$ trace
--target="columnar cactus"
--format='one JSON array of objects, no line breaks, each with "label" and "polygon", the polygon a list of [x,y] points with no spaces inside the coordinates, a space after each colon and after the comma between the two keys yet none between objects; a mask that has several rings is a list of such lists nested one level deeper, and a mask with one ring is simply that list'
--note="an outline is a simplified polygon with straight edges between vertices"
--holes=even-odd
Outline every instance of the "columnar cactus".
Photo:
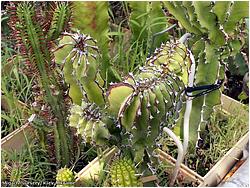
[{"label": "columnar cactus", "polygon": [[140,68],[139,72],[135,74],[130,73],[122,82],[110,84],[106,94],[103,87],[104,83],[98,71],[98,49],[95,45],[96,41],[89,36],[78,33],[71,34],[66,33],[55,53],[57,62],[64,62],[64,73],[66,80],[70,85],[70,94],[75,104],[71,109],[70,126],[77,128],[77,133],[82,135],[85,141],[94,143],[101,146],[109,137],[109,132],[107,124],[107,120],[112,121],[113,126],[124,129],[128,137],[128,144],[135,149],[135,161],[141,161],[146,147],[153,148],[156,139],[160,132],[162,125],[174,126],[178,119],[184,97],[184,90],[188,81],[188,73],[190,66],[189,52],[182,42],[162,44],[161,48],[157,49],[152,57],[148,58],[145,66]]},{"label": "columnar cactus", "polygon": [[13,31],[13,39],[16,40],[17,48],[20,52],[23,58],[22,59],[23,63],[27,65],[26,71],[27,75],[32,76],[34,79],[33,92],[35,97],[34,106],[39,116],[42,116],[46,123],[54,127],[55,136],[56,152],[57,159],[63,166],[69,163],[70,154],[69,152],[70,148],[68,140],[67,129],[65,126],[66,118],[65,114],[66,110],[64,96],[62,89],[61,78],[55,68],[55,63],[53,60],[52,46],[53,47],[56,39],[60,36],[62,32],[68,29],[71,13],[70,4],[65,2],[51,2],[44,6],[44,2],[40,2],[39,7],[33,2],[11,2],[7,8],[10,14],[9,25]]},{"label": "columnar cactus", "polygon": [[111,182],[111,186],[114,187],[141,187],[142,185],[143,184],[139,181],[137,175],[136,177],[136,172],[135,167],[132,161],[132,160],[124,158],[125,159],[119,159],[114,161],[111,166],[110,170]]},{"label": "columnar cactus", "polygon": [[[245,43],[246,35],[242,34],[242,29],[240,29],[244,23],[243,17],[244,18],[248,17],[249,7],[248,2],[238,1],[217,1],[213,2],[205,1],[207,2],[195,1],[172,1],[174,2],[164,1],[163,6],[177,19],[181,26],[185,28],[189,32],[195,34],[191,41],[192,47],[191,49],[197,62],[196,78],[194,85],[196,86],[212,84],[218,83],[219,80],[223,80],[227,61],[230,56],[235,56],[246,42]],[[191,126],[190,129],[190,140],[198,145],[197,139],[201,139],[200,133],[205,129],[205,125],[214,106],[220,103],[220,91],[218,90],[194,99],[193,104],[190,121]],[[176,127],[176,131],[181,129]]]},{"label": "columnar cactus", "polygon": [[104,104],[104,101],[102,87],[104,83],[98,71],[99,61],[100,56],[94,39],[87,35],[82,34],[78,32],[73,34],[69,33],[64,33],[64,37],[60,42],[59,48],[55,51],[56,62],[64,65],[63,73],[64,71],[65,80],[70,86],[69,94],[75,104],[81,105],[81,100],[84,98],[89,101],[100,105]]}]

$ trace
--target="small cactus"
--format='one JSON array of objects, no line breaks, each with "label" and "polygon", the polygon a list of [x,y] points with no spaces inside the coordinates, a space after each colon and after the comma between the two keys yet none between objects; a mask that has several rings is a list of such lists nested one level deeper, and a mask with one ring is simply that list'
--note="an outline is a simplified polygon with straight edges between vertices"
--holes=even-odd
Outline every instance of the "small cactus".
[{"label": "small cactus", "polygon": [[135,174],[135,167],[132,161],[132,160],[124,158],[125,159],[120,159],[113,162],[110,170],[111,176],[111,186],[114,187],[138,187],[142,186],[142,184],[138,179]]},{"label": "small cactus", "polygon": [[59,169],[56,176],[57,187],[73,187],[74,185],[75,180],[74,173],[69,169],[65,167],[60,169]]}]

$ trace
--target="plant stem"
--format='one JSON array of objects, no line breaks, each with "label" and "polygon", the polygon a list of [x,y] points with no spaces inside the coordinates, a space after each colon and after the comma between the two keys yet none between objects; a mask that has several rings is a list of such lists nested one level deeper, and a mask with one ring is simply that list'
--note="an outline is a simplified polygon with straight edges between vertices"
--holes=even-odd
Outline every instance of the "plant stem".
[{"label": "plant stem", "polygon": [[175,167],[171,179],[169,186],[171,186],[172,187],[177,177],[180,166],[182,161],[183,155],[183,146],[180,140],[169,128],[165,127],[163,129],[164,133],[165,132],[173,139],[176,144],[178,148],[178,154]]},{"label": "plant stem", "polygon": [[[186,107],[184,117],[184,125],[183,129],[184,134],[183,147],[184,152],[183,153],[183,159],[188,147],[189,137],[189,124],[190,116],[192,108],[192,98],[188,97],[186,103]],[[190,55],[191,65],[189,76],[188,86],[191,87],[193,87],[195,71],[195,60],[193,55],[189,49],[188,51]],[[190,95],[193,93],[187,93]]]}]

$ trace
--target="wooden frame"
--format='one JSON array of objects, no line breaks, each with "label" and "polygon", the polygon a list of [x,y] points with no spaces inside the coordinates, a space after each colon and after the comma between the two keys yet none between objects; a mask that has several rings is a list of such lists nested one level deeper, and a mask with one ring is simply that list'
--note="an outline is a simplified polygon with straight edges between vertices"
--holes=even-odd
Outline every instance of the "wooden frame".
[{"label": "wooden frame", "polygon": [[26,124],[12,132],[6,136],[2,139],[1,140],[1,149],[7,151],[17,150],[18,151],[22,149],[22,148],[26,143],[26,139],[31,140],[33,139],[35,135],[34,132],[35,131],[33,127],[28,123]]}]

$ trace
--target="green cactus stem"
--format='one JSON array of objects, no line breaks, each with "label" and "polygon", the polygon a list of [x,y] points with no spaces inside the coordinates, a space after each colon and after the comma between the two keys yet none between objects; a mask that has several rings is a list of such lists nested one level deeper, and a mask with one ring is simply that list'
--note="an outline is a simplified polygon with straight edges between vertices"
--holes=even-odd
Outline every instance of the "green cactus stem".
[{"label": "green cactus stem", "polygon": [[[64,99],[60,84],[58,80],[58,76],[56,72],[53,68],[53,54],[50,52],[52,43],[66,27],[70,18],[69,3],[55,3],[56,6],[54,11],[48,12],[52,15],[45,17],[37,12],[42,11],[37,5],[36,7],[34,2],[16,2],[10,4],[8,8],[11,14],[9,24],[13,31],[14,38],[17,42],[24,60],[28,68],[28,74],[32,74],[38,84],[37,88],[40,88],[40,92],[44,95],[45,100],[41,103],[47,103],[50,107],[49,113],[50,118],[47,118],[48,123],[55,126],[54,128],[55,132],[55,144],[57,159],[63,166],[68,164],[70,159],[69,146],[67,131],[65,124],[66,121]],[[37,111],[43,111],[42,108]],[[60,20],[58,17],[59,14]]]},{"label": "green cactus stem", "polygon": [[98,62],[100,57],[98,48],[94,39],[87,35],[82,34],[78,32],[76,33],[64,33],[64,37],[62,38],[58,47],[55,52],[56,60],[57,64],[64,64],[64,69],[63,69],[66,82],[70,85],[70,89],[69,94],[75,104],[81,105],[81,100],[85,98],[87,101],[96,103],[98,105],[103,105],[104,103],[103,89],[102,86],[104,82],[98,70],[99,64]]},{"label": "green cactus stem", "polygon": [[148,58],[146,66],[140,68],[139,72],[135,75],[131,74],[122,82],[112,84],[107,92],[108,112],[118,119],[120,125],[125,128],[126,132],[130,135],[129,141],[131,145],[135,150],[135,156],[134,160],[138,162],[142,160],[144,153],[144,149],[153,147],[156,139],[159,134],[164,121],[169,127],[174,126],[179,116],[179,112],[182,105],[178,102],[184,97],[183,92],[188,80],[188,72],[190,68],[190,59],[186,48],[181,42],[164,44],[160,49],[157,49],[152,57]]},{"label": "green cactus stem", "polygon": [[72,106],[71,110],[71,114],[69,118],[69,126],[76,128],[78,136],[79,135],[81,135],[86,143],[90,143],[92,144],[101,146],[108,142],[110,135],[106,125],[105,124],[102,120],[102,113],[100,110],[98,106],[97,106],[93,103],[86,103],[83,101],[81,106],[75,105]]},{"label": "green cactus stem", "polygon": [[111,178],[111,186],[114,187],[141,187],[142,185],[143,184],[139,181],[137,176],[136,175],[136,170],[132,160],[124,158],[125,159],[119,159],[114,161],[111,166],[110,170]]}]

